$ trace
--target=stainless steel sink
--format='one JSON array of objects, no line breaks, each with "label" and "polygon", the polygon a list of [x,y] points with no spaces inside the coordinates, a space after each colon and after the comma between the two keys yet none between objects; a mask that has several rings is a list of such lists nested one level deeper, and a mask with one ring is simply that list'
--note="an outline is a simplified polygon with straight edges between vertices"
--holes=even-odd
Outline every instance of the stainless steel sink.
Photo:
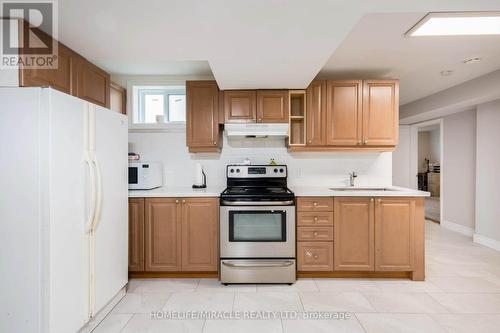
[{"label": "stainless steel sink", "polygon": [[333,191],[397,191],[397,189],[388,188],[384,187],[330,187],[329,189]]}]

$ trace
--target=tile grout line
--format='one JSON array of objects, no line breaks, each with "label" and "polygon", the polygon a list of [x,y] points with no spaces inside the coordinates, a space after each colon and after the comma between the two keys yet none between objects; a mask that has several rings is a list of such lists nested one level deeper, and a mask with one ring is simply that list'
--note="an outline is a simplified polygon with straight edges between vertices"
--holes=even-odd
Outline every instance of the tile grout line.
[{"label": "tile grout line", "polygon": [[136,314],[132,314],[132,315],[127,321],[123,327],[119,330],[119,333],[123,332],[128,325],[129,324]]}]

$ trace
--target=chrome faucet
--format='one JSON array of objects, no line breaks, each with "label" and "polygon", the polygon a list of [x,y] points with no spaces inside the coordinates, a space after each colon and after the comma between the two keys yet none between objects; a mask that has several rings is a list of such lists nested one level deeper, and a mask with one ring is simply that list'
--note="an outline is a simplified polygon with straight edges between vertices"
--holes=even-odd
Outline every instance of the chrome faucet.
[{"label": "chrome faucet", "polygon": [[351,173],[349,173],[350,179],[350,186],[353,187],[354,187],[355,183],[354,185],[355,178],[359,177],[358,176],[356,172],[354,171]]}]

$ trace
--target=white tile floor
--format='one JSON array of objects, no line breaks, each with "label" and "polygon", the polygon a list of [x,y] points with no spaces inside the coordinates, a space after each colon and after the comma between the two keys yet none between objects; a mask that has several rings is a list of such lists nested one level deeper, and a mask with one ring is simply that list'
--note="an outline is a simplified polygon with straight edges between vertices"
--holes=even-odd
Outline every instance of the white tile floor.
[{"label": "white tile floor", "polygon": [[[481,333],[500,332],[500,253],[472,243],[470,239],[455,233],[441,229],[438,224],[428,222],[426,233],[426,257],[427,279],[424,283],[395,279],[300,279],[294,286],[272,285],[242,285],[222,286],[216,279],[175,279],[131,280],[129,290],[125,297],[96,329],[94,333],[133,332],[195,332],[199,333],[248,332],[268,333],[331,332],[379,332],[383,333],[398,332],[468,332]],[[186,320],[150,319],[152,311],[300,311],[299,318],[292,319],[282,318],[259,320],[230,319]],[[350,318],[313,320],[301,317],[304,311],[347,312]]]}]

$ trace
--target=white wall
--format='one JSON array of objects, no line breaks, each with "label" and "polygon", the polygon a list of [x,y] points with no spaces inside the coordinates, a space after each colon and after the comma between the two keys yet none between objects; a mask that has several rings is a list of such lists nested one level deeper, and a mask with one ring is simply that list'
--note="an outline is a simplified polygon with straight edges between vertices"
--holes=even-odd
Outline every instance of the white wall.
[{"label": "white wall", "polygon": [[225,166],[232,163],[241,162],[247,157],[251,159],[252,164],[268,163],[272,157],[278,162],[289,166],[289,185],[318,185],[322,186],[337,185],[348,185],[348,172],[354,171],[358,172],[359,176],[356,181],[358,185],[373,185],[388,186],[392,185],[392,153],[300,153],[288,154],[283,139],[279,140],[240,139],[228,141],[225,135],[221,154],[189,154],[185,142],[185,132],[172,133],[129,133],[129,150],[140,154],[142,160],[153,161],[164,161],[166,186],[189,186],[193,185],[195,164],[201,162],[207,175],[207,184],[225,186]]},{"label": "white wall", "polygon": [[443,122],[443,150],[442,173],[443,181],[441,190],[443,203],[443,223],[449,222],[460,225],[464,227],[474,229],[475,213],[475,188],[476,166],[476,114],[475,110],[471,110],[454,114],[444,117]]},{"label": "white wall", "polygon": [[[477,106],[477,126],[476,157],[477,161],[476,168],[476,231],[475,240],[484,244],[484,240],[478,239],[477,235],[496,241],[496,248],[500,250],[500,210],[500,121],[500,100]],[[485,244],[494,247],[494,244]]]},{"label": "white wall", "polygon": [[410,187],[410,174],[411,170],[410,165],[410,126],[406,125],[399,125],[399,143],[396,149],[393,153],[392,160],[392,172],[393,170],[392,179],[393,185],[405,187]]},{"label": "white wall", "polygon": [[430,159],[432,163],[439,163],[441,162],[440,139],[440,134],[441,134],[439,129],[436,129],[429,132],[430,155]]}]

